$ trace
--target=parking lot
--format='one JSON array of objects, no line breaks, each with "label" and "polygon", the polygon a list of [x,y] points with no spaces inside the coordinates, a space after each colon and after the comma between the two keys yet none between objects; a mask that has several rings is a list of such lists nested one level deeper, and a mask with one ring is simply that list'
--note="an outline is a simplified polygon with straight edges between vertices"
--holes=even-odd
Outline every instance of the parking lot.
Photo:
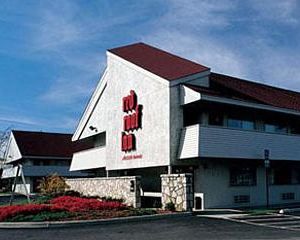
[{"label": "parking lot", "polygon": [[296,239],[300,238],[300,233],[296,231],[287,230],[234,222],[226,220],[205,218],[196,216],[189,216],[180,218],[135,222],[118,224],[100,225],[81,227],[49,229],[19,229],[15,230],[9,229],[0,229],[0,239],[6,240],[15,239],[17,240],[22,239],[31,240],[35,239],[52,240],[72,240],[83,239],[87,240],[96,239],[126,239],[130,240],[141,239],[145,240],[148,239],[179,239],[177,240],[186,239],[192,240],[195,239]]},{"label": "parking lot", "polygon": [[254,216],[250,216],[234,217],[230,219],[235,220],[245,223],[261,226],[274,228],[291,230],[294,231],[300,231],[300,220],[299,213],[297,214],[284,215],[278,214],[269,214]]}]

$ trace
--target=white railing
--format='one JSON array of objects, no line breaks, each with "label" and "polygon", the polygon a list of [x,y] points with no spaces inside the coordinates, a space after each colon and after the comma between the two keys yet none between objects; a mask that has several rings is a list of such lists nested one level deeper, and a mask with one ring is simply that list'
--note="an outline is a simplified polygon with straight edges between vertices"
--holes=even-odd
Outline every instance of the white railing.
[{"label": "white railing", "polygon": [[103,147],[99,147],[82,151],[73,154],[72,162],[71,164],[70,171],[82,170],[87,169],[97,168],[101,168],[106,166],[106,148],[104,145]]},{"label": "white railing", "polygon": [[[36,177],[47,176],[53,174],[58,174],[59,176],[70,177],[82,177],[88,175],[83,173],[77,172],[70,172],[69,170],[69,166],[54,166],[56,165],[50,166],[41,166],[23,165],[22,167],[24,175],[27,177]],[[2,178],[11,178],[16,176],[17,171],[17,167],[13,167],[11,166],[9,167],[4,167],[2,175]]]},{"label": "white railing", "polygon": [[270,133],[255,131],[250,131],[238,129],[233,129],[211,126],[203,126],[198,124],[184,128],[181,137],[181,142],[179,150],[179,158],[207,157],[220,158],[237,158],[260,159],[264,159],[264,150],[267,149],[270,151],[270,160],[300,160],[300,136],[295,135],[279,134]]}]

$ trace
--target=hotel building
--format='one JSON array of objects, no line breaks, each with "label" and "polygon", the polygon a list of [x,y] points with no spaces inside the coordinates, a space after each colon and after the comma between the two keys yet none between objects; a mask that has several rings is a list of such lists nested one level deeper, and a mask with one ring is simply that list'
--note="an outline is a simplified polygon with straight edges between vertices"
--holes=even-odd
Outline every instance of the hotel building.
[{"label": "hotel building", "polygon": [[107,50],[107,66],[82,116],[73,137],[73,141],[92,142],[94,147],[87,150],[76,152],[73,157],[70,170],[74,172],[78,170],[92,172],[95,177],[141,176],[141,194],[153,193],[157,197],[161,191],[161,174],[192,173],[194,208],[213,208],[258,206],[296,203],[300,201],[300,93],[213,72],[210,68],[142,43],[138,43]]}]

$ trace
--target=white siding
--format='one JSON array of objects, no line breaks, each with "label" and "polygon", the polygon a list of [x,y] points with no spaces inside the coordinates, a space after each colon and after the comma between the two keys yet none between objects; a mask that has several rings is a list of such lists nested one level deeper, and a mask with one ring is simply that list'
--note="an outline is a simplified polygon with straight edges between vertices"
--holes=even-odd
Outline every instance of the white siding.
[{"label": "white siding", "polygon": [[197,101],[201,99],[201,94],[185,86],[181,85],[180,88],[180,104],[182,105]]},{"label": "white siding", "polygon": [[179,158],[203,157],[224,158],[237,158],[260,159],[264,159],[264,149],[270,149],[270,160],[300,160],[300,136],[293,135],[277,134],[253,131],[250,131],[207,126],[193,125],[182,130],[181,141],[182,141],[179,154]]},{"label": "white siding", "polygon": [[22,156],[19,149],[14,136],[12,132],[10,135],[8,149],[5,156],[5,163],[9,163],[17,160],[22,158]]},{"label": "white siding", "polygon": [[276,134],[252,131],[230,129],[214,127],[204,127],[200,126],[200,156],[205,157],[214,157],[239,158],[260,159],[264,159],[264,149],[270,149],[270,160],[300,160],[300,137],[293,135]]},{"label": "white siding", "polygon": [[[13,167],[12,165],[10,166],[5,166],[5,168],[4,168],[2,173],[1,178],[5,179],[6,178],[11,178],[16,176],[17,172],[17,167]],[[20,177],[20,174],[19,175]]]},{"label": "white siding", "polygon": [[182,130],[178,157],[181,159],[188,158],[198,157],[199,155],[199,131],[200,125],[194,125],[185,128]]}]

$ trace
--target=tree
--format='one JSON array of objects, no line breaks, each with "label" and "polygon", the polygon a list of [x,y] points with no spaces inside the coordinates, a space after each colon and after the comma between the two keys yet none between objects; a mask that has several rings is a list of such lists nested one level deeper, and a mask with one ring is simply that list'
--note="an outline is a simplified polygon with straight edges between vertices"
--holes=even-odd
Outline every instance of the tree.
[{"label": "tree", "polygon": [[0,132],[0,160],[4,160],[6,151],[8,146],[9,136],[10,136],[11,128],[9,127],[3,131]]}]

